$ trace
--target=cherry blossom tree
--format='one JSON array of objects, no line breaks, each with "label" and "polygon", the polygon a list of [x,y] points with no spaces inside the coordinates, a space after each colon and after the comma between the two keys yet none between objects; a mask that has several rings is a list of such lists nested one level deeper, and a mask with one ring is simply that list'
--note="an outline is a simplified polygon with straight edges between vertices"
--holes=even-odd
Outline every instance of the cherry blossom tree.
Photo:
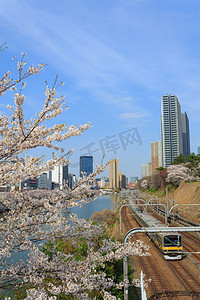
[{"label": "cherry blossom tree", "polygon": [[[95,299],[95,291],[99,291],[102,299],[116,299],[110,292],[111,287],[122,288],[123,282],[116,284],[112,277],[107,277],[105,273],[105,263],[117,260],[129,255],[146,255],[148,250],[140,241],[127,243],[126,247],[117,241],[105,236],[105,228],[86,220],[78,220],[76,216],[70,213],[68,209],[73,206],[82,205],[92,200],[89,194],[88,184],[93,181],[95,176],[105,170],[106,166],[96,166],[94,173],[80,180],[71,191],[67,186],[62,190],[44,191],[16,191],[12,194],[8,193],[1,193],[0,200],[9,210],[0,217],[0,230],[1,234],[0,253],[0,287],[5,293],[9,290],[21,288],[27,291],[23,299],[58,299],[60,295],[66,299]],[[34,118],[26,119],[23,108],[26,98],[23,92],[26,85],[25,79],[38,74],[46,66],[42,65],[26,67],[25,54],[24,52],[20,61],[16,59],[18,74],[17,78],[13,78],[10,71],[6,72],[0,80],[0,95],[2,96],[9,91],[14,91],[14,105],[7,105],[9,114],[0,116],[0,185],[15,185],[29,177],[36,176],[52,168],[59,163],[69,163],[65,155],[54,155],[53,159],[45,162],[43,158],[31,156],[21,156],[28,151],[42,146],[56,151],[63,152],[58,143],[74,136],[78,136],[91,127],[92,123],[76,126],[63,124],[56,124],[51,127],[46,126],[51,119],[58,117],[67,107],[63,96],[57,98],[57,90],[63,83],[58,83],[58,76],[51,88],[46,82],[44,105],[41,111],[36,113]],[[28,250],[27,259],[8,264],[7,259],[15,253]],[[0,48],[1,53],[5,45]]]},{"label": "cherry blossom tree", "polygon": [[143,188],[147,189],[149,186],[149,184],[148,179],[144,179],[141,181],[141,185],[140,183],[141,188]]},{"label": "cherry blossom tree", "polygon": [[183,164],[180,164],[176,165],[172,165],[167,168],[167,175],[166,182],[173,185],[178,186],[179,186],[180,183],[184,181],[194,181],[195,179],[195,177],[191,174],[191,170]]}]

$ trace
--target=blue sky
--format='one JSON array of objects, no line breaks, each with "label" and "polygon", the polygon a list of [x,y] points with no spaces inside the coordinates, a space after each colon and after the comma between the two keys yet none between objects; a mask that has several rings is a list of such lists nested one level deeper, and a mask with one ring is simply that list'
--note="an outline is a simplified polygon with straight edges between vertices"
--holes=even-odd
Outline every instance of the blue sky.
[{"label": "blue sky", "polygon": [[[67,122],[67,124],[81,124],[91,121],[94,125],[80,137],[71,139],[62,143],[65,149],[75,148],[76,152],[71,158],[72,163],[70,170],[73,174],[78,174],[78,157],[87,154],[89,148],[94,157],[94,163],[101,164],[103,148],[106,154],[104,162],[113,157],[114,148],[119,161],[120,171],[125,173],[128,177],[135,176],[141,176],[141,164],[150,161],[150,142],[160,140],[160,122],[161,100],[162,95],[169,93],[177,95],[183,111],[187,112],[190,122],[191,150],[197,153],[197,148],[200,144],[200,127],[199,123],[200,107],[200,0],[97,0],[60,0],[56,1],[36,0],[1,0],[0,7],[0,34],[1,44],[7,42],[8,49],[1,54],[0,58],[1,72],[14,69],[13,56],[20,57],[21,52],[28,52],[27,62],[31,64],[46,63],[47,65],[40,75],[30,79],[24,92],[26,97],[25,111],[28,117],[42,106],[44,85],[45,80],[52,84],[57,73],[61,81],[65,81],[65,86],[59,89],[59,93],[66,96],[66,101],[70,109],[61,116],[57,122]],[[12,94],[7,94],[1,100],[1,111],[5,112],[5,106],[12,101]],[[37,155],[46,153],[48,159],[52,154],[41,148],[36,151]],[[122,137],[129,134],[129,142],[124,146]],[[135,131],[136,141],[130,138]],[[139,144],[138,135],[141,140]]]}]

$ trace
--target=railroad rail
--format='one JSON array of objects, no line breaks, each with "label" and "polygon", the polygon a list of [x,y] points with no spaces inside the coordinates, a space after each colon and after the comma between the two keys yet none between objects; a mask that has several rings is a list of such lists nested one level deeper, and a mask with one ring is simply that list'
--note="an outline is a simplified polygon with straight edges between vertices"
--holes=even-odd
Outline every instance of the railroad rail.
[{"label": "railroad rail", "polygon": [[[152,279],[150,283],[151,294],[154,294],[155,299],[161,299],[161,296],[158,295],[164,294],[168,296],[168,299],[175,299],[177,298],[172,298],[170,294],[170,285],[166,278],[166,277],[159,273],[155,265],[155,262],[152,262],[152,258],[150,257],[141,257],[139,256],[138,258],[140,262],[147,277]],[[125,209],[121,212],[123,212],[123,219],[125,223],[125,226],[128,228],[132,227],[132,223],[130,222],[126,216]],[[136,239],[138,238],[138,234],[133,235]]]},{"label": "railroad rail", "polygon": [[[200,295],[200,292],[198,288],[199,284],[199,277],[195,284],[195,278],[192,278],[192,274],[188,275],[187,280],[181,276],[181,272],[179,272],[177,268],[183,269],[184,267],[182,260],[179,265],[175,262],[165,262],[171,270],[172,275],[177,278],[180,286],[183,287],[178,290],[173,290],[175,291],[170,290],[170,286],[165,278],[163,278],[163,273],[159,274],[159,271],[157,271],[158,274],[156,278],[156,271],[153,271],[153,268],[159,267],[152,263],[151,258],[141,257],[139,259],[142,266],[146,275],[152,277],[152,283],[150,284],[151,290],[151,294],[154,294],[147,299],[163,299],[163,297],[169,299],[179,299],[183,296],[188,296],[193,298],[191,299],[199,299]],[[127,208],[124,207],[123,211],[123,218],[125,225],[128,228],[133,227],[132,223],[128,223],[128,219],[126,214]],[[187,228],[181,227],[181,232],[184,232],[184,230],[189,231],[188,226]],[[135,233],[137,229],[141,233],[141,227],[133,230]],[[198,231],[200,227],[198,229],[197,227],[192,230],[194,232]],[[161,255],[157,248],[153,248],[155,253],[156,250]],[[147,228],[144,228],[142,232],[147,232]],[[193,282],[190,286],[186,281]],[[190,274],[187,268],[186,270],[186,274]],[[158,282],[163,282],[163,286]],[[169,230],[173,230],[170,227]],[[166,231],[166,227],[164,230]],[[159,278],[160,275],[160,280]]]}]

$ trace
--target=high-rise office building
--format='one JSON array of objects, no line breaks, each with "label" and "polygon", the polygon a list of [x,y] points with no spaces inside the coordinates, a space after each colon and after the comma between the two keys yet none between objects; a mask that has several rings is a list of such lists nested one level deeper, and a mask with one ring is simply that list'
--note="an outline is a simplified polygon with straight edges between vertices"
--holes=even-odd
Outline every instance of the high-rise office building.
[{"label": "high-rise office building", "polygon": [[119,187],[119,166],[118,159],[115,158],[115,159],[110,160],[109,169],[109,179],[110,185],[109,183],[110,188],[115,188]]},{"label": "high-rise office building", "polygon": [[67,183],[68,181],[68,163],[67,165],[63,165],[63,179],[64,183]]},{"label": "high-rise office building", "polygon": [[68,185],[70,189],[72,189],[76,183],[76,176],[73,174],[69,174],[68,177]]},{"label": "high-rise office building", "polygon": [[122,188],[126,188],[127,184],[126,178],[125,174],[119,173],[119,187]]},{"label": "high-rise office building", "polygon": [[[161,127],[162,143],[162,147],[163,167],[167,167],[173,162],[175,158],[181,154],[186,153],[190,150],[189,147],[190,143],[189,136],[189,122],[187,114],[181,115],[181,108],[180,104],[176,95],[167,94],[167,95],[162,96],[161,110],[162,114],[161,115]],[[184,136],[184,141],[182,140]]]},{"label": "high-rise office building", "polygon": [[60,189],[63,189],[64,184],[67,183],[68,177],[68,165],[64,165],[60,164],[56,166],[55,165],[53,171],[52,169],[51,178],[52,182],[57,183],[55,184],[59,184]]},{"label": "high-rise office building", "polygon": [[87,176],[92,173],[93,173],[93,156],[81,156],[80,159],[80,177],[83,177],[83,172]]},{"label": "high-rise office building", "polygon": [[156,168],[158,168],[162,166],[162,143],[159,141],[155,141],[157,142],[151,142],[151,171],[152,175],[154,173]]},{"label": "high-rise office building", "polygon": [[182,114],[182,132],[183,148],[183,153],[184,157],[187,157],[190,153],[190,142],[189,125],[189,120],[186,112]]},{"label": "high-rise office building", "polygon": [[145,163],[147,164],[142,164],[142,177],[152,176],[150,175],[152,175],[151,168],[151,163]]},{"label": "high-rise office building", "polygon": [[200,154],[200,145],[197,149],[197,154]]}]

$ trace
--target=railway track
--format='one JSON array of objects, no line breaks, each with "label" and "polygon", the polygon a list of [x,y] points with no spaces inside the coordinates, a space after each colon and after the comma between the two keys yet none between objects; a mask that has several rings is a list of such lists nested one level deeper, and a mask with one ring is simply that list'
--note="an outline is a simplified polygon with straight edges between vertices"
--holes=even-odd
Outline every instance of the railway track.
[{"label": "railway track", "polygon": [[[140,267],[142,268],[147,277],[152,279],[147,290],[148,299],[200,299],[200,275],[198,275],[200,272],[196,267],[196,272],[199,271],[196,276],[194,271],[196,266],[191,267],[191,263],[187,258],[181,261],[166,261],[160,251],[156,248],[152,242],[143,235],[143,238],[140,234],[135,235],[136,240],[139,238],[147,241],[150,245],[151,253],[151,257],[138,257]],[[124,221],[124,225],[126,231],[134,227],[138,227],[138,225],[131,215],[131,212],[127,206],[122,209],[122,217]],[[187,245],[186,247],[190,247],[188,250],[191,251],[191,245]],[[193,237],[193,240],[197,242],[196,237]]]},{"label": "railway track", "polygon": [[[182,233],[184,251],[186,255],[187,256],[197,264],[200,264],[200,238],[197,234],[184,232],[185,233]],[[164,217],[161,215],[155,213],[155,210],[153,214],[159,221],[164,222]],[[173,222],[172,225],[175,226],[180,226],[180,224],[178,223]]]},{"label": "railway track", "polygon": [[[154,295],[155,299],[161,299],[164,295],[167,296],[167,299],[179,299],[177,298],[173,298],[169,295],[171,294],[170,289],[170,285],[166,278],[159,272],[157,267],[155,265],[155,261],[152,260],[152,257],[138,257],[139,262],[143,269],[144,273],[151,281],[148,288],[148,293],[152,295]],[[127,217],[127,211],[129,211],[129,208],[125,207],[122,210],[122,216],[125,224],[126,230],[128,230],[134,226],[132,225],[136,225],[136,222]],[[140,234],[136,234],[134,235],[135,239],[142,239],[142,238]]]}]

